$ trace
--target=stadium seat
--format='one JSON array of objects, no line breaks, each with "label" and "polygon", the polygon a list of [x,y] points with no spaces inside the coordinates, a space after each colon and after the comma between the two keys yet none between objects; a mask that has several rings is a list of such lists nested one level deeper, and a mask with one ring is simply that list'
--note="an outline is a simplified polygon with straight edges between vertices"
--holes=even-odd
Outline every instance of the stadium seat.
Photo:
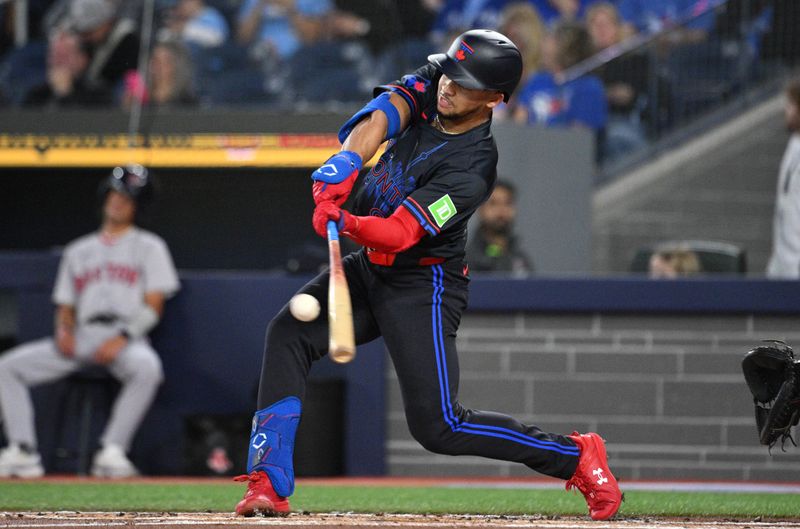
[{"label": "stadium seat", "polygon": [[649,265],[650,256],[658,249],[682,248],[691,250],[697,255],[703,273],[738,274],[745,274],[747,270],[746,261],[746,251],[738,246],[730,243],[716,241],[698,240],[675,240],[644,247],[637,250],[630,267],[630,272],[647,273]]}]

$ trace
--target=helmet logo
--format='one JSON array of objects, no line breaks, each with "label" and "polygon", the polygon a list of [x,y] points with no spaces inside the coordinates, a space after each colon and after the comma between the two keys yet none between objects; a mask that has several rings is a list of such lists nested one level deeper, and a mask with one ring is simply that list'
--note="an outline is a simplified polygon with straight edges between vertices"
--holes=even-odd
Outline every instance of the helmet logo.
[{"label": "helmet logo", "polygon": [[467,54],[472,55],[474,51],[465,41],[461,41],[460,45],[459,50],[456,51],[455,56],[456,61],[460,62],[466,59]]}]

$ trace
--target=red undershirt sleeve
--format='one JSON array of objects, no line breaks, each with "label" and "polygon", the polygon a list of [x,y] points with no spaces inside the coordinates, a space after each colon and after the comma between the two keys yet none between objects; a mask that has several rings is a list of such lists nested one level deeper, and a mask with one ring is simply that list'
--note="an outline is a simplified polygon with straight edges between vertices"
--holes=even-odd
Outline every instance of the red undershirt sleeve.
[{"label": "red undershirt sleeve", "polygon": [[360,245],[388,253],[399,253],[415,245],[426,233],[424,229],[408,210],[403,207],[398,207],[390,217],[386,218],[367,216],[357,216],[346,214],[344,234]]}]

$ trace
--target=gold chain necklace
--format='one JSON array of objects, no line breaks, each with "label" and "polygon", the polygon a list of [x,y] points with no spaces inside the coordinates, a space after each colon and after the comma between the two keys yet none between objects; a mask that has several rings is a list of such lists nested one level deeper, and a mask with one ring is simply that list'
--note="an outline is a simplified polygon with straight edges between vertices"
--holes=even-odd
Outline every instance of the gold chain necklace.
[{"label": "gold chain necklace", "polygon": [[445,134],[456,134],[447,131],[441,122],[439,116],[438,112],[435,116],[434,121],[435,127]]}]

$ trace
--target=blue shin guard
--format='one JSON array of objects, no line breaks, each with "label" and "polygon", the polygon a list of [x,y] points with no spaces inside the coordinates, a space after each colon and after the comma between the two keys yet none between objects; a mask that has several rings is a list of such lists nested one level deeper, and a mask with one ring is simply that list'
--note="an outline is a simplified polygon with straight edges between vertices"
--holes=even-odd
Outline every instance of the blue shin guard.
[{"label": "blue shin guard", "polygon": [[258,470],[266,472],[275,491],[279,496],[288,497],[293,493],[294,487],[293,452],[296,430],[300,419],[301,409],[301,401],[295,397],[287,397],[262,410],[256,412],[253,419],[249,448],[247,473]]}]

